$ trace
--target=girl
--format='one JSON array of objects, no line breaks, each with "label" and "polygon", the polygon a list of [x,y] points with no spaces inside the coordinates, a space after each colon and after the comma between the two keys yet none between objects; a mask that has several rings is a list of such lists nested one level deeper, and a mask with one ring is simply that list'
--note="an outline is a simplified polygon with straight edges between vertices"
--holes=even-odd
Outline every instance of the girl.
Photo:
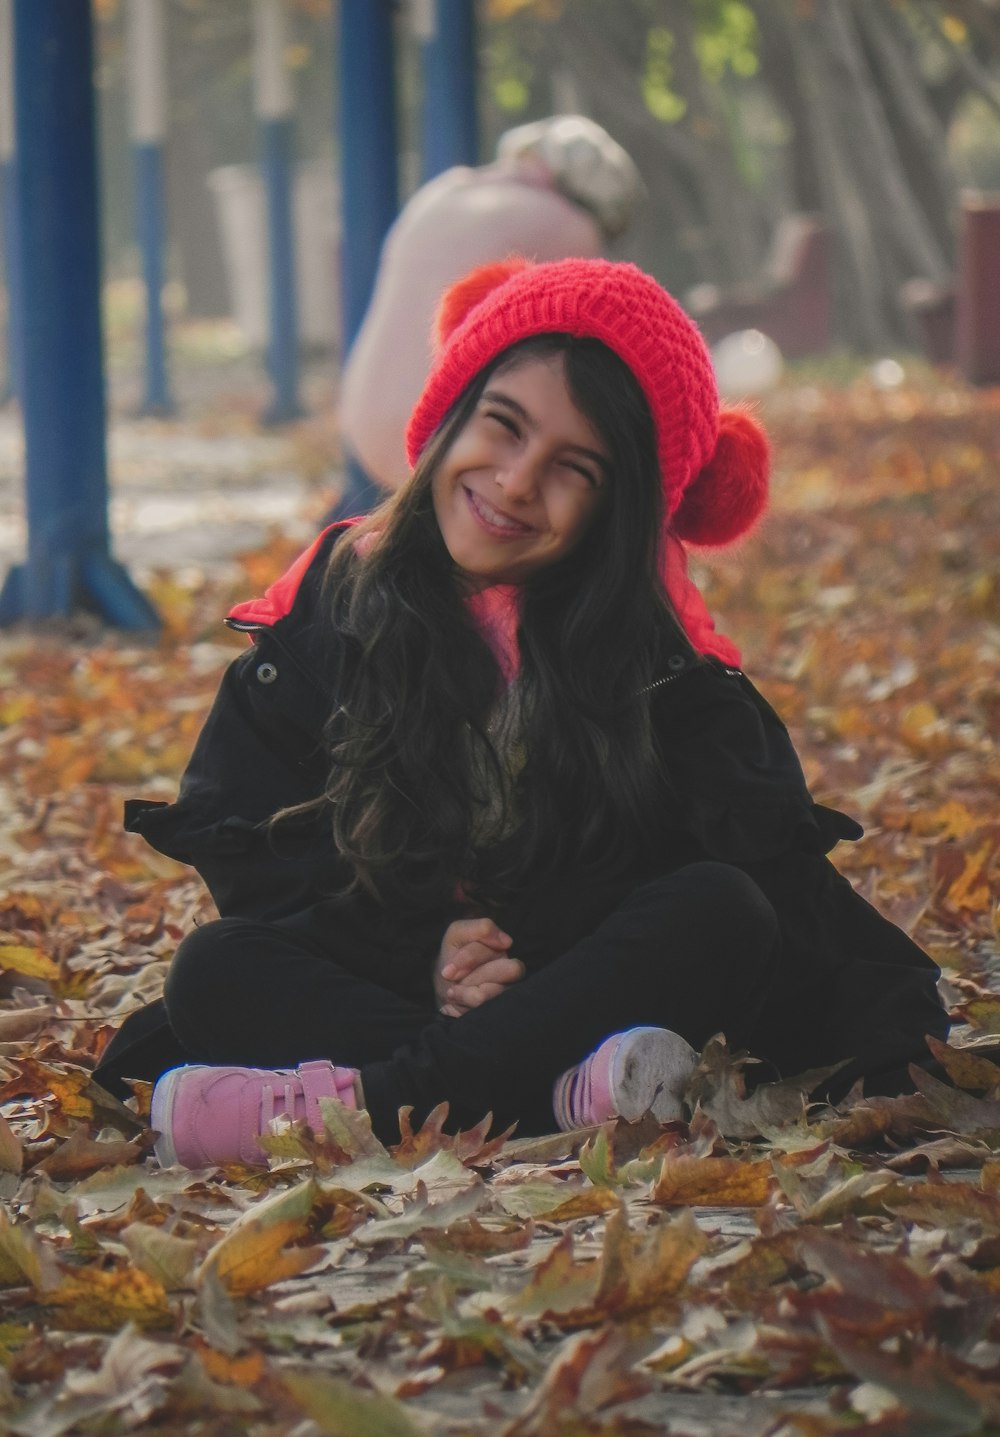
[{"label": "girl", "polygon": [[747,530],[765,505],[767,440],[747,413],[720,410],[709,355],[696,328],[656,282],[629,264],[573,259],[535,266],[517,260],[472,273],[444,297],[437,359],[408,426],[412,479],[368,520],[329,528],[262,600],[236,606],[229,619],[254,645],[229,668],[173,805],[131,802],[125,823],[161,851],[199,868],[222,915],[180,944],[161,1000],[125,1023],[95,1075],[114,1091],[124,1076],[155,1078],[152,1113],[161,1162],[263,1161],[258,1139],[280,1112],[318,1125],[319,1096],[367,1108],[376,1136],[393,1141],[403,1104],[420,1120],[443,1100],[456,1126],[493,1118],[532,1133],[643,1114],[675,1119],[696,1049],[718,1031],[783,1074],[842,1061],[838,1091],[863,1075],[869,1092],[899,1091],[928,1034],[946,1035],[933,963],[854,892],[824,856],[837,841],[861,835],[853,820],[812,803],[784,726],[739,670],[736,651],[714,628],[684,572],[682,540],[723,545]]}]

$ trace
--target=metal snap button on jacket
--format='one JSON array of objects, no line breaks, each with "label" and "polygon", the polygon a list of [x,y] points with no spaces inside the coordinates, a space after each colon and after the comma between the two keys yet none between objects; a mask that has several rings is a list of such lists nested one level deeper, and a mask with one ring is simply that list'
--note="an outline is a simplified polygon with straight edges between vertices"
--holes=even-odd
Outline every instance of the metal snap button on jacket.
[{"label": "metal snap button on jacket", "polygon": [[278,677],[278,672],[277,668],[273,663],[267,662],[263,662],[256,668],[256,676],[259,683],[267,685],[273,683]]}]

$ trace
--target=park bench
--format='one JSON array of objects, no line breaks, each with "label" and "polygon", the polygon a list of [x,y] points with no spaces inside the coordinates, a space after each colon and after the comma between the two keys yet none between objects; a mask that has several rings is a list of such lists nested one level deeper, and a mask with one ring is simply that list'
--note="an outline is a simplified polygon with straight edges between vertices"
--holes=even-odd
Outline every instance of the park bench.
[{"label": "park bench", "polygon": [[695,285],[685,296],[685,306],[711,345],[728,334],[743,329],[758,329],[769,336],[788,359],[825,352],[830,343],[830,321],[829,234],[820,218],[803,212],[784,215],[777,227],[760,278],[750,284],[723,287],[712,283]]}]

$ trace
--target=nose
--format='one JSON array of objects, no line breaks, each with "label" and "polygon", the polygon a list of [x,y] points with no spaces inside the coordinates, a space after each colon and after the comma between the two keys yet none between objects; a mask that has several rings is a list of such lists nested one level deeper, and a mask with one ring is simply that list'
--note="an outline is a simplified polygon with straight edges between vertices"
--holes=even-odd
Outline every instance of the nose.
[{"label": "nose", "polygon": [[539,485],[539,474],[537,461],[529,452],[523,452],[511,458],[497,471],[496,482],[506,497],[513,500],[524,501],[534,497]]}]

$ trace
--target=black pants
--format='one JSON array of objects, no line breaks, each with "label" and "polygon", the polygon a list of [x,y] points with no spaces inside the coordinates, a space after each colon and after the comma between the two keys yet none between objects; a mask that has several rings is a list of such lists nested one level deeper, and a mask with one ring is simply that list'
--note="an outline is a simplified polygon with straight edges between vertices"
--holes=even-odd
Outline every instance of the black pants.
[{"label": "black pants", "polygon": [[[438,1015],[430,998],[417,1002],[338,964],[334,943],[327,953],[289,922],[267,925],[236,918],[219,919],[193,932],[182,942],[168,973],[163,1002],[132,1017],[114,1039],[94,1077],[114,1091],[125,1076],[151,1079],[180,1062],[287,1068],[317,1057],[358,1068],[374,1130],[385,1142],[398,1139],[398,1108],[412,1105],[417,1123],[442,1100],[450,1104],[450,1126],[470,1127],[491,1111],[499,1127],[517,1121],[521,1135],[554,1130],[551,1093],[555,1077],[590,1053],[607,1035],[639,1024],[671,1028],[697,1048],[718,1031],[735,1047],[748,1046],[770,987],[778,945],[776,913],[754,882],[736,867],[701,861],[631,890],[588,932],[480,1007],[454,1019]],[[429,974],[437,951],[426,954]]]}]

